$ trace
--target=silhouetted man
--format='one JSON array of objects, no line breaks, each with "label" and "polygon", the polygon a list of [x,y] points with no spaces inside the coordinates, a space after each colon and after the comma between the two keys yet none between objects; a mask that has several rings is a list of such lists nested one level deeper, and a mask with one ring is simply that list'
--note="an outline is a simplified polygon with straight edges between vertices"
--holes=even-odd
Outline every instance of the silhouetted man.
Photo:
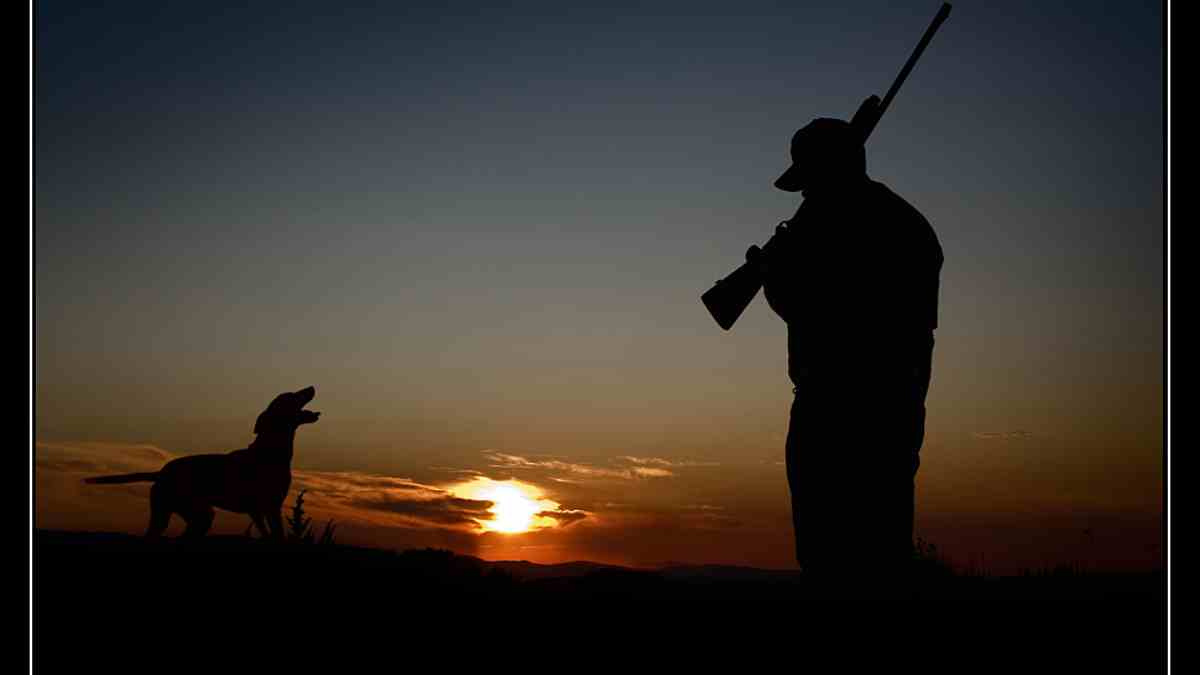
[{"label": "silhouetted man", "polygon": [[901,569],[911,556],[915,479],[924,432],[925,398],[930,379],[942,252],[933,229],[919,212],[891,190],[867,177],[863,144],[846,121],[818,118],[794,134],[791,146],[792,165],[775,183],[776,188],[805,195],[798,213],[761,251],[753,247],[747,257],[759,264],[769,305],[787,322],[789,370],[795,393],[785,447],[798,562],[811,573],[876,575]]}]

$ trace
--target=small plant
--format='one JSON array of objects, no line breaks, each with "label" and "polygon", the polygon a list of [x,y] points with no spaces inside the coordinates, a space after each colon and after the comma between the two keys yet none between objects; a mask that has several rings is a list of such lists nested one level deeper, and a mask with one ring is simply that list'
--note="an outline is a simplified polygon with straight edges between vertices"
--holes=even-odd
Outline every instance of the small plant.
[{"label": "small plant", "polygon": [[287,520],[288,527],[287,540],[292,543],[331,545],[336,545],[335,533],[337,528],[336,522],[331,519],[327,521],[318,540],[312,525],[312,518],[306,515],[304,509],[304,496],[307,490],[301,490],[296,496],[292,509],[292,514]]},{"label": "small plant", "polygon": [[938,551],[937,546],[921,537],[917,537],[913,545],[914,557],[919,560],[938,560]]},{"label": "small plant", "polygon": [[288,519],[288,528],[287,541],[294,543],[303,543],[310,544],[314,543],[314,536],[311,526],[311,518],[306,516],[304,510],[304,495],[308,490],[300,490],[296,497],[292,510],[292,514]]},{"label": "small plant", "polygon": [[321,535],[319,542],[322,545],[336,545],[334,534],[336,527],[335,523],[331,518],[326,524]]},{"label": "small plant", "polygon": [[923,576],[929,577],[934,576],[950,576],[954,574],[951,564],[940,554],[936,545],[921,537],[917,537],[913,545],[913,555],[912,559],[914,571]]}]

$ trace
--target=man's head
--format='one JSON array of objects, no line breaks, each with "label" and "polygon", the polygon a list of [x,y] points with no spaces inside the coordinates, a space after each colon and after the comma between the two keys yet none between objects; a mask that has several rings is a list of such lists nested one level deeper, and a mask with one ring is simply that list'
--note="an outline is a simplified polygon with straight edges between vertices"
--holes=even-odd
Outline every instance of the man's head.
[{"label": "man's head", "polygon": [[866,175],[865,152],[860,134],[847,122],[838,119],[818,118],[796,132],[791,140],[791,151],[792,165],[773,183],[777,188],[789,192],[825,190],[846,182],[860,179]]}]

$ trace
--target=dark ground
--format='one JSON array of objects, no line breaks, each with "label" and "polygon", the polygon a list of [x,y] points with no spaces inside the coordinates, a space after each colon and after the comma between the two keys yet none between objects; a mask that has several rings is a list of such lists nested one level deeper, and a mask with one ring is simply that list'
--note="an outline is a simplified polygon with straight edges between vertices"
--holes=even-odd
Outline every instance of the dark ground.
[{"label": "dark ground", "polygon": [[494,563],[434,550],[397,552],[344,546],[279,545],[238,537],[211,537],[194,543],[172,540],[149,542],[128,535],[34,531],[34,649],[36,672],[173,672],[183,665],[242,672],[267,669],[309,672],[322,660],[405,669],[430,657],[452,673],[467,659],[488,661],[520,655],[524,670],[552,651],[572,653],[580,666],[611,660],[631,666],[648,658],[674,664],[736,659],[738,672],[761,669],[809,672],[866,672],[871,662],[907,672],[1019,668],[1021,672],[1158,672],[1164,665],[1162,574],[1101,575],[1068,572],[1010,577],[956,576],[933,564],[922,565],[907,585],[889,595],[853,579],[844,589],[817,583],[798,573],[709,566],[644,571],[582,563],[548,566],[519,562]]}]

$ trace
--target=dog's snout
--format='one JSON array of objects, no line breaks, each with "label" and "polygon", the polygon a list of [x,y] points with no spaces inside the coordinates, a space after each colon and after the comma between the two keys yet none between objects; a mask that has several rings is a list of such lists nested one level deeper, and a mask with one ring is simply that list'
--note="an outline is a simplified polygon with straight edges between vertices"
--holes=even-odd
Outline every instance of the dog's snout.
[{"label": "dog's snout", "polygon": [[296,392],[304,398],[306,403],[312,400],[315,396],[315,386],[310,386]]}]

